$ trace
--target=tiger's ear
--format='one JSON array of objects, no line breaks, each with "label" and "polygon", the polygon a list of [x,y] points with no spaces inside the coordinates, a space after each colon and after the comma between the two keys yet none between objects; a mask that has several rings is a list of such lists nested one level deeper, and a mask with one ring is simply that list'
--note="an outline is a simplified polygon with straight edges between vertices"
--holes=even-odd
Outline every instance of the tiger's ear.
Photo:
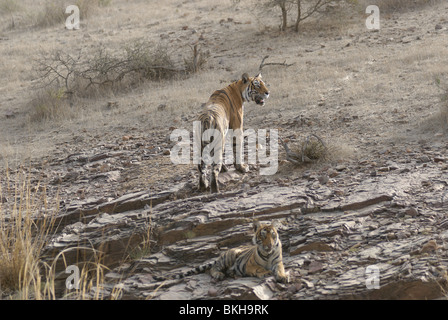
[{"label": "tiger's ear", "polygon": [[244,73],[242,76],[242,80],[244,84],[248,82],[249,81],[249,77],[247,73]]},{"label": "tiger's ear", "polygon": [[253,229],[255,233],[261,225],[262,224],[258,221],[254,221],[253,224]]},{"label": "tiger's ear", "polygon": [[259,74],[255,76],[255,78],[262,79],[262,77],[261,73],[262,72],[258,73]]}]

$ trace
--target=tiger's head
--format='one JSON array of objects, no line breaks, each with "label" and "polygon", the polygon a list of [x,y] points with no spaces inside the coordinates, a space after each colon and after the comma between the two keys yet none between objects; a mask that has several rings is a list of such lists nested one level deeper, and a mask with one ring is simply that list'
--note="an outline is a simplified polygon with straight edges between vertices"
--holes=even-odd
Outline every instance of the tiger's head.
[{"label": "tiger's head", "polygon": [[257,221],[253,225],[255,233],[253,237],[253,244],[258,246],[258,250],[261,254],[266,255],[270,254],[280,243],[279,237],[277,231],[277,225],[276,221],[271,224],[263,224]]},{"label": "tiger's head", "polygon": [[257,104],[263,106],[265,105],[266,100],[269,96],[269,91],[266,86],[262,79],[261,73],[254,77],[249,77],[247,73],[243,73],[241,82],[245,87],[242,92],[242,96],[245,101],[253,101]]}]

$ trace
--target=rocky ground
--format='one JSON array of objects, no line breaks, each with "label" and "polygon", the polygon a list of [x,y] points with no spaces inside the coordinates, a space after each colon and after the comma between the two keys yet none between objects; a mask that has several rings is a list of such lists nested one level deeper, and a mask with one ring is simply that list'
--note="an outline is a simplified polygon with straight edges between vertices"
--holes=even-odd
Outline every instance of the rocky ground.
[{"label": "rocky ground", "polygon": [[[19,165],[8,164],[2,167],[1,201],[4,208],[15,203],[14,187],[26,179],[36,194],[44,192],[51,203],[59,205],[54,231],[42,259],[50,263],[62,251],[68,265],[100,260],[107,267],[101,287],[88,294],[127,299],[432,299],[446,297],[448,257],[448,145],[446,138],[446,115],[434,77],[443,79],[446,70],[447,23],[444,19],[448,6],[443,4],[385,17],[380,32],[367,32],[360,26],[339,35],[315,33],[305,28],[298,47],[284,44],[298,39],[288,31],[284,34],[268,29],[258,30],[247,45],[254,66],[266,52],[277,61],[296,63],[296,68],[273,67],[266,71],[273,93],[264,110],[259,112],[252,104],[246,107],[246,128],[276,128],[291,148],[298,148],[306,135],[317,133],[332,147],[332,158],[316,163],[297,165],[286,160],[285,149],[279,148],[279,171],[273,176],[259,176],[259,165],[251,166],[251,171],[243,175],[233,169],[220,175],[221,193],[213,195],[197,192],[197,172],[193,165],[173,165],[169,156],[174,144],[168,137],[174,128],[190,128],[196,114],[187,110],[172,111],[165,125],[143,126],[139,118],[147,120],[177,106],[178,100],[170,100],[161,84],[146,105],[132,93],[96,102],[102,106],[101,118],[92,125],[79,125],[76,119],[43,128],[23,130],[21,102],[7,96],[2,103],[2,132],[10,144],[25,148],[31,143],[38,152]],[[237,278],[216,282],[207,274],[194,275],[181,280],[157,281],[152,277],[188,269],[216,258],[223,250],[250,242],[252,219],[264,221],[279,220],[285,268],[290,277],[290,284],[277,284],[273,279]],[[233,11],[227,7],[218,29],[208,29],[212,22],[200,22],[197,29],[204,34],[203,47],[214,52],[208,63],[221,71],[228,68],[225,80],[210,86],[220,85],[241,71],[232,68],[241,55],[231,44],[217,44],[210,39],[222,39],[239,28],[254,28],[240,9],[234,19],[223,19]],[[144,23],[158,37],[186,44],[190,39],[183,33],[194,28],[194,14],[186,15],[188,26],[168,33],[172,25]],[[63,261],[58,259],[56,288],[62,297],[66,276]],[[260,54],[258,40],[268,37],[268,44]],[[370,270],[378,271],[379,284],[373,280]],[[89,29],[88,41],[97,36],[94,29]],[[201,1],[201,11],[209,8],[209,1]],[[192,4],[184,4],[184,10],[196,10]],[[210,83],[208,71],[204,71],[205,82]],[[14,35],[0,41],[15,41]],[[197,107],[203,101],[194,99]],[[221,16],[213,9],[211,15]],[[326,65],[332,72],[324,73]],[[175,4],[168,2],[166,10]]]},{"label": "rocky ground", "polygon": [[[238,184],[239,188],[222,192],[218,195],[200,194],[195,190],[196,176],[192,173],[190,178],[183,178],[164,191],[146,189],[115,196],[107,193],[123,181],[119,169],[106,171],[86,169],[111,165],[124,165],[131,159],[139,157],[138,139],[122,141],[126,151],[108,151],[73,154],[54,162],[53,170],[70,162],[73,171],[62,174],[51,182],[60,184],[62,189],[73,188],[77,190],[103,182],[110,187],[98,190],[98,195],[64,204],[58,221],[59,231],[48,249],[54,253],[64,249],[88,244],[104,252],[104,263],[114,269],[106,277],[106,283],[118,284],[124,298],[197,299],[248,298],[271,299],[372,299],[430,299],[443,297],[446,283],[448,222],[447,218],[446,175],[448,168],[447,143],[428,146],[423,142],[407,151],[398,149],[372,154],[372,158],[348,162],[315,170],[312,165],[297,178],[254,182],[244,182],[246,178],[233,170],[221,175],[221,182]],[[279,231],[283,245],[285,267],[291,278],[291,284],[276,284],[273,279],[231,279],[216,283],[206,274],[191,276],[183,280],[173,280],[162,284],[151,277],[184,270],[216,258],[222,250],[249,242],[252,219],[267,221],[278,218],[283,224]],[[150,252],[130,261],[127,255],[146,239],[150,229]],[[366,271],[367,266],[379,267],[379,289],[367,289],[366,284],[370,276]],[[161,151],[155,157],[163,164],[163,158],[170,158]],[[68,261],[80,254],[73,250],[73,256],[67,255]],[[283,163],[291,170],[299,170],[288,163]],[[140,158],[132,166],[139,167]]]}]

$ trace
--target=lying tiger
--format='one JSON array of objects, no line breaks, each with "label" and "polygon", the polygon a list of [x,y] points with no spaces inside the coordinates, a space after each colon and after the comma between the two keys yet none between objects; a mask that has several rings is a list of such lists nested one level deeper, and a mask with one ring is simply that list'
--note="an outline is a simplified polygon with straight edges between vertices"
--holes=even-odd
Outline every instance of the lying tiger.
[{"label": "lying tiger", "polygon": [[244,246],[227,250],[223,253],[220,256],[216,261],[202,265],[183,273],[177,274],[171,277],[153,277],[157,280],[176,279],[180,279],[190,275],[204,272],[210,269],[210,275],[215,279],[222,280],[227,276],[233,277],[238,276],[242,277],[246,276],[262,278],[271,275],[275,277],[276,281],[285,283],[289,282],[288,276],[286,275],[282,259],[282,245],[277,232],[276,222],[269,224],[263,224],[259,222],[255,222],[253,226],[255,233],[253,237],[253,245]]},{"label": "lying tiger", "polygon": [[[213,161],[211,165],[210,189],[211,193],[219,192],[218,180],[218,176],[223,166],[223,155],[225,142],[225,138],[229,128],[238,136],[236,140],[237,144],[236,148],[235,169],[243,173],[248,172],[248,165],[242,164],[243,136],[243,124],[244,102],[254,101],[258,105],[264,106],[266,100],[269,96],[269,92],[264,83],[260,74],[252,78],[245,72],[240,80],[232,83],[223,89],[215,91],[210,97],[199,117],[201,124],[200,136],[201,146],[201,154],[203,154],[204,149],[207,145],[212,143],[218,146],[218,149],[213,148]],[[201,157],[201,162],[198,166],[199,172],[199,190],[204,191],[208,188],[208,182],[206,174],[207,163],[204,161],[204,157]],[[219,134],[212,137],[203,134],[209,129],[216,130]],[[214,150],[218,150],[218,155],[214,154]]]}]

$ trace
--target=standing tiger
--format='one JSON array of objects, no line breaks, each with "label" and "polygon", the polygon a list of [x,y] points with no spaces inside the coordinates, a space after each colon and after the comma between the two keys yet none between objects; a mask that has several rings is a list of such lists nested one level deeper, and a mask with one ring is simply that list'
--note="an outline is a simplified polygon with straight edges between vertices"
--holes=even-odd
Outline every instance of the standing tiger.
[{"label": "standing tiger", "polygon": [[[255,233],[252,240],[253,244],[230,249],[221,254],[216,261],[199,266],[189,271],[175,275],[171,278],[177,279],[210,270],[210,274],[214,279],[221,280],[226,276],[245,276],[262,278],[266,276],[273,275],[277,281],[285,283],[289,282],[288,276],[286,275],[282,259],[282,245],[277,232],[277,223],[267,224],[263,224],[257,221],[253,225]],[[165,280],[169,278],[155,276],[155,280]]]},{"label": "standing tiger", "polygon": [[[199,117],[201,124],[201,130],[198,132],[201,136],[198,141],[201,141],[201,161],[198,165],[199,175],[199,190],[204,191],[208,188],[208,183],[206,172],[207,164],[211,164],[210,191],[213,193],[219,192],[218,181],[218,177],[219,173],[223,167],[223,157],[224,147],[228,130],[232,129],[237,138],[235,165],[235,169],[243,173],[248,172],[248,166],[242,163],[243,137],[243,124],[244,102],[254,101],[258,105],[264,106],[266,100],[269,96],[269,92],[260,74],[254,77],[249,77],[247,73],[244,73],[241,79],[220,90],[215,91],[210,97]],[[204,162],[204,149],[208,146],[211,154],[213,161]],[[208,134],[210,131],[216,133],[212,135]],[[218,154],[213,153],[217,151]]]}]

